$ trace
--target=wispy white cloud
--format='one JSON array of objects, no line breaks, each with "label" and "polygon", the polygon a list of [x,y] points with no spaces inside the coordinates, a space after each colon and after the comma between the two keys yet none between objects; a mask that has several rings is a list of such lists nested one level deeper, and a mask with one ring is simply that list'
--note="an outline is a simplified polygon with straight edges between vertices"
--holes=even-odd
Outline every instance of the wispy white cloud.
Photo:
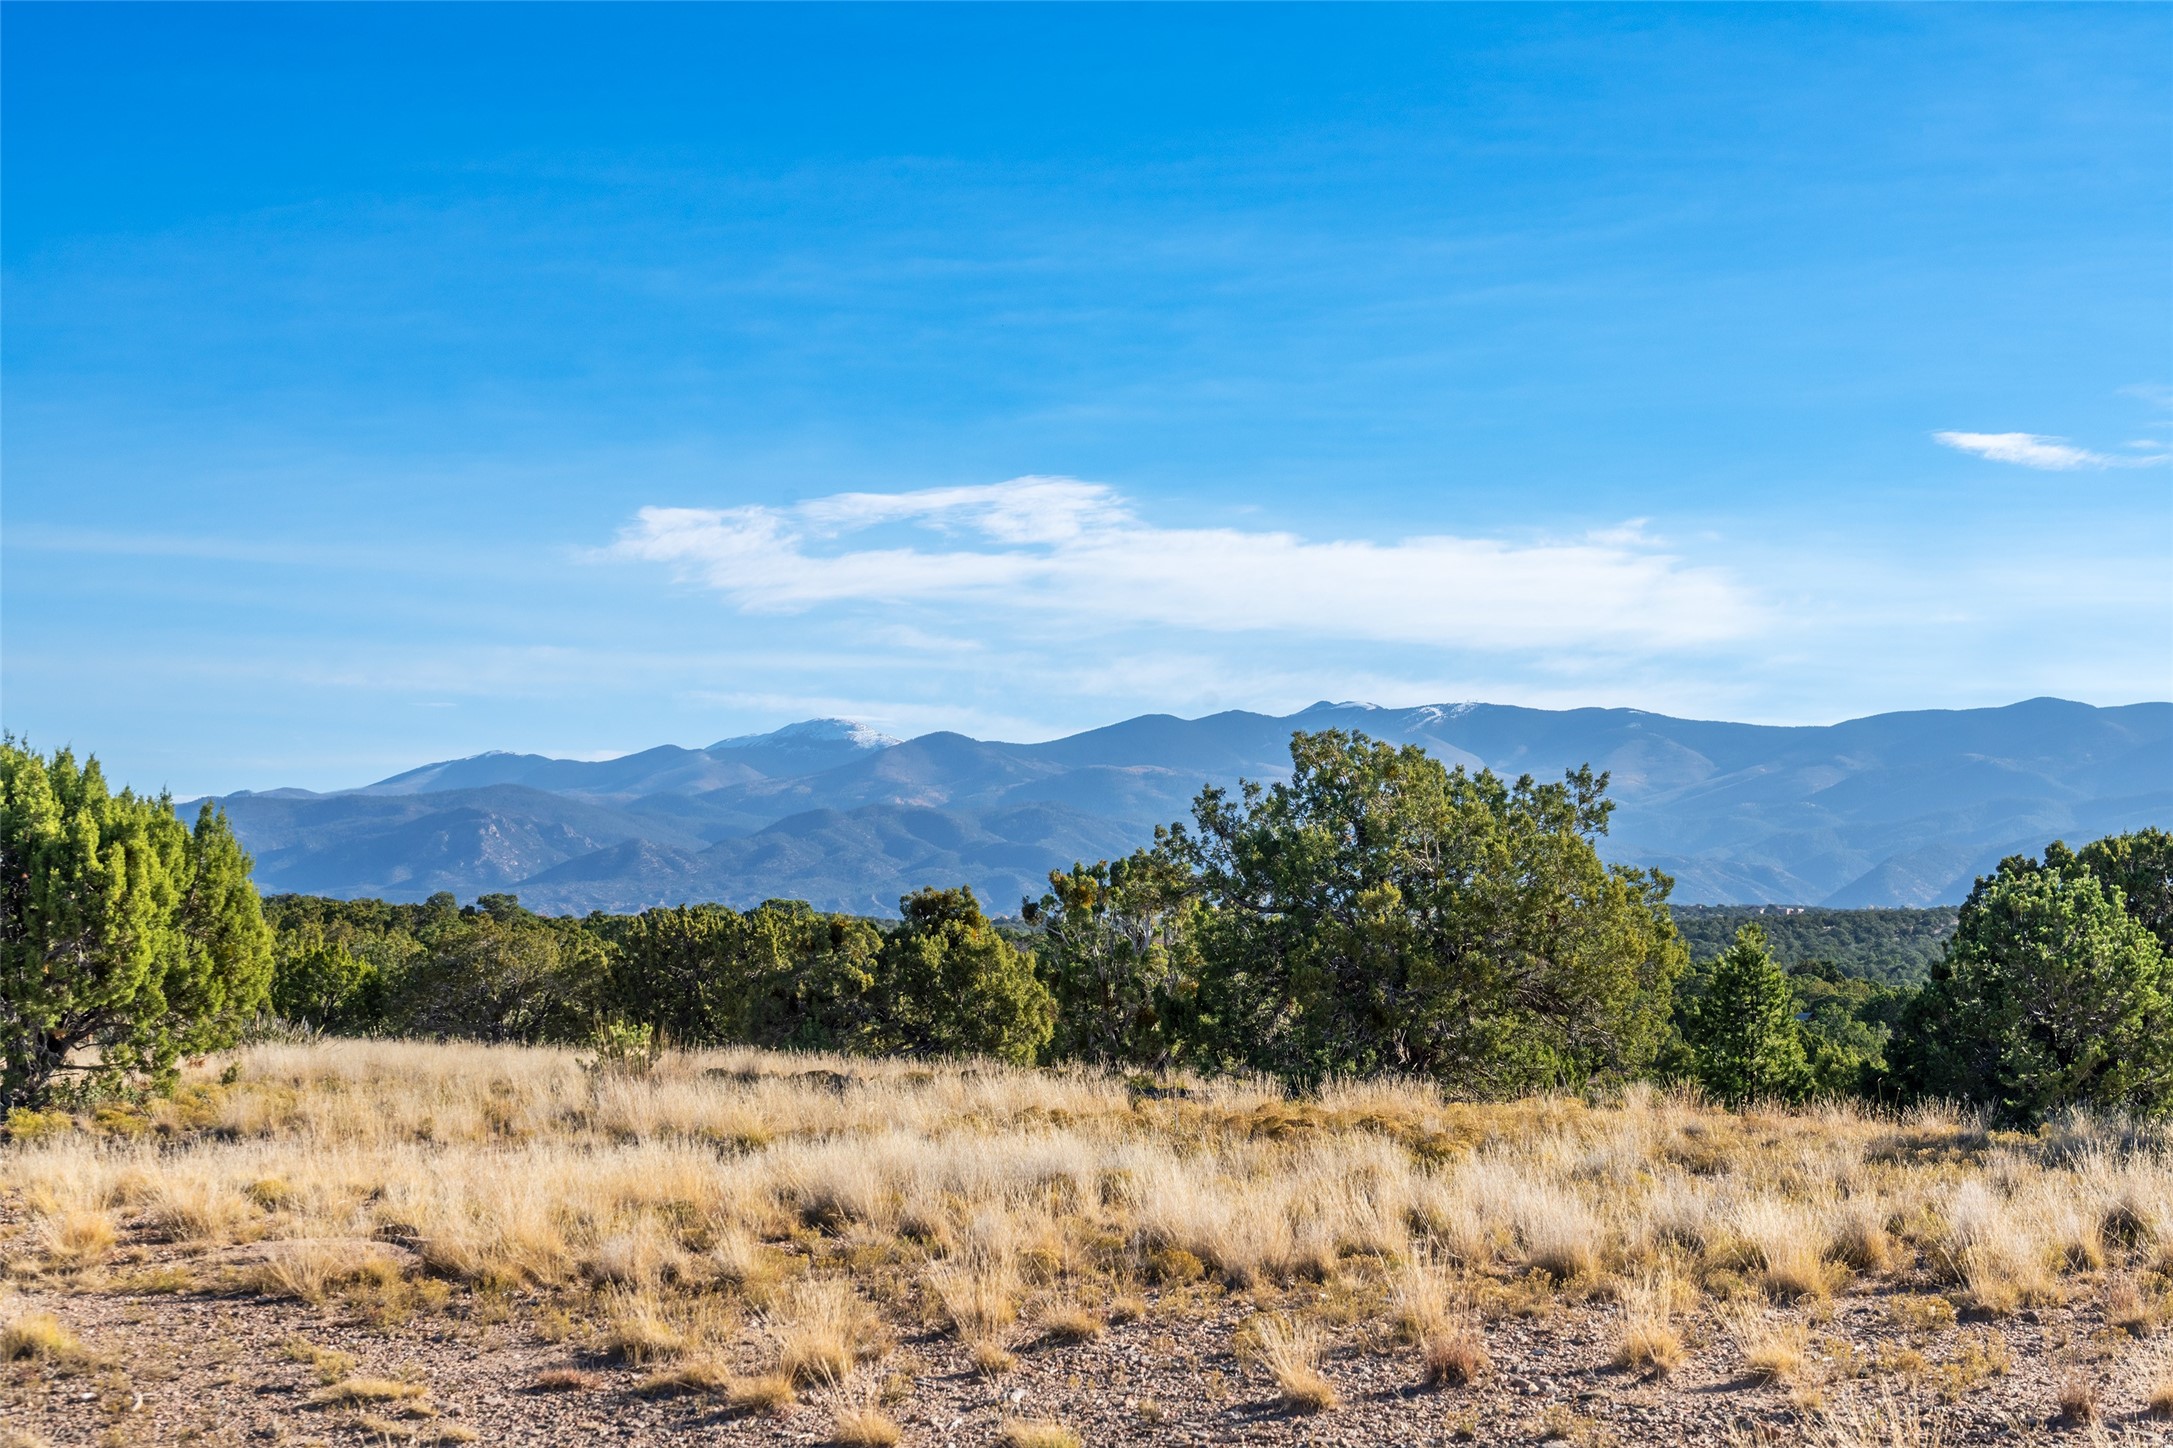
[{"label": "wispy white cloud", "polygon": [[2158,413],[2173,415],[2173,385],[2158,383],[2141,383],[2117,388],[2119,395],[2136,398]]},{"label": "wispy white cloud", "polygon": [[2086,467],[2102,467],[2113,461],[2107,456],[2070,445],[2064,439],[2028,433],[1985,433],[1938,431],[1933,434],[1934,440],[1945,446],[1995,461],[2044,470],[2070,470]]},{"label": "wispy white cloud", "polygon": [[1432,534],[1396,540],[1309,539],[1290,532],[1158,527],[1106,485],[1064,478],[1024,477],[995,485],[827,496],[789,507],[643,508],[606,554],[669,566],[680,578],[717,590],[746,612],[799,612],[830,604],[957,604],[992,612],[1024,609],[1076,618],[1081,624],[1220,632],[1257,631],[1470,649],[1696,646],[1747,635],[1762,626],[1760,604],[1725,571],[1684,561],[1634,525],[1579,537],[1525,542]]},{"label": "wispy white cloud", "polygon": [[2121,457],[2072,445],[2066,438],[2028,433],[1987,433],[1937,431],[1931,434],[1937,443],[1990,460],[2041,470],[2064,471],[2092,468],[2151,466],[2168,460],[2165,456]]}]

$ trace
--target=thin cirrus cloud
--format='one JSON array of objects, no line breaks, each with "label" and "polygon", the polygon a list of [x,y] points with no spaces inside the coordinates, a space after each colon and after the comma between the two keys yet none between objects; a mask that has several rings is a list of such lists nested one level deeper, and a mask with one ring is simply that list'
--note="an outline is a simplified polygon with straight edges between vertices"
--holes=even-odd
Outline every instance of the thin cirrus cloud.
[{"label": "thin cirrus cloud", "polygon": [[2121,457],[2074,446],[2064,438],[2028,433],[1986,433],[1939,431],[1932,434],[1934,440],[1944,446],[1994,461],[2041,470],[2068,471],[2089,468],[2148,466],[2166,461],[2165,456]]},{"label": "thin cirrus cloud", "polygon": [[1157,526],[1107,485],[1066,478],[1024,477],[993,485],[827,496],[784,507],[644,507],[605,556],[665,565],[680,579],[715,590],[743,612],[802,612],[829,605],[950,605],[999,621],[1023,609],[1098,625],[1223,632],[1256,631],[1464,649],[1612,647],[1691,648],[1737,638],[1761,628],[1760,604],[1724,571],[1685,562],[1635,528],[1529,543],[1439,535],[1394,540],[1308,539],[1289,532]]}]

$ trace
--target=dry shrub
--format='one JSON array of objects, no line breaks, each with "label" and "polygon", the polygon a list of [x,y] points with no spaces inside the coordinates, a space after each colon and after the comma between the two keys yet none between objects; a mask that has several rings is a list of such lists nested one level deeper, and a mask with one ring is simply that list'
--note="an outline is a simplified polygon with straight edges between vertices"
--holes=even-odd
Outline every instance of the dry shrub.
[{"label": "dry shrub", "polygon": [[1000,1266],[958,1262],[941,1264],[929,1270],[928,1281],[941,1306],[948,1324],[961,1340],[970,1344],[999,1339],[1017,1319],[1018,1286],[1010,1271]]},{"label": "dry shrub", "polygon": [[1200,1280],[1206,1273],[1206,1265],[1198,1255],[1181,1247],[1161,1246],[1147,1253],[1146,1265],[1149,1276],[1157,1283],[1165,1285],[1182,1285]]},{"label": "dry shrub", "polygon": [[1886,1310],[1887,1320],[1894,1326],[1918,1333],[1934,1333],[1953,1327],[1958,1319],[1954,1304],[1946,1298],[1927,1294],[1905,1294],[1890,1298]]},{"label": "dry shrub", "polygon": [[1859,1272],[1882,1274],[1892,1271],[1898,1256],[1897,1246],[1886,1225],[1885,1215],[1877,1201],[1858,1196],[1847,1198],[1834,1212],[1830,1226],[1828,1247],[1834,1258]]},{"label": "dry shrub", "polygon": [[716,1281],[735,1287],[751,1296],[762,1295],[774,1283],[778,1273],[778,1258],[742,1229],[730,1228],[720,1234],[698,1266]]},{"label": "dry shrub", "polygon": [[596,1391],[606,1386],[608,1380],[599,1374],[579,1369],[562,1367],[542,1371],[530,1383],[531,1391],[547,1393]]},{"label": "dry shrub", "polygon": [[2084,1426],[2095,1422],[2099,1415],[2099,1395],[2096,1383],[2080,1372],[2063,1378],[2056,1389],[2056,1402],[2059,1418],[2069,1425]]},{"label": "dry shrub", "polygon": [[1404,1342],[1421,1344],[1444,1333],[1449,1325],[1452,1295],[1447,1277],[1426,1254],[1415,1252],[1407,1255],[1394,1280],[1391,1296],[1391,1308],[1397,1331]]},{"label": "dry shrub", "polygon": [[684,1273],[684,1257],[676,1245],[665,1236],[654,1219],[643,1216],[633,1228],[613,1234],[596,1243],[583,1257],[580,1266],[583,1276],[593,1283],[638,1286],[676,1280]]},{"label": "dry shrub", "polygon": [[832,1391],[832,1442],[844,1448],[893,1448],[902,1438],[902,1428],[883,1410],[881,1386],[863,1377],[836,1386]]},{"label": "dry shrub", "polygon": [[1613,1359],[1615,1365],[1647,1378],[1664,1376],[1680,1366],[1687,1356],[1684,1344],[1672,1325],[1676,1287],[1672,1279],[1661,1277],[1644,1279],[1623,1292],[1624,1312],[1622,1334]]},{"label": "dry shrub", "polygon": [[1752,1248],[1761,1271],[1760,1283],[1767,1295],[1777,1300],[1789,1301],[1825,1295],[1829,1286],[1826,1264],[1822,1256],[1823,1240],[1806,1213],[1792,1204],[1760,1197],[1742,1205],[1736,1213],[1736,1228]]},{"label": "dry shrub", "polygon": [[705,1355],[684,1357],[644,1377],[636,1386],[635,1391],[648,1397],[680,1393],[722,1395],[728,1392],[735,1380],[735,1375],[718,1359]]},{"label": "dry shrub", "polygon": [[75,1206],[44,1214],[39,1223],[39,1235],[45,1254],[57,1267],[78,1267],[92,1265],[109,1255],[117,1243],[118,1235],[111,1212],[98,1208]]},{"label": "dry shrub", "polygon": [[319,1406],[356,1405],[418,1399],[426,1394],[421,1384],[405,1380],[368,1376],[343,1378],[311,1394],[308,1401]]},{"label": "dry shrub", "polygon": [[761,1412],[777,1413],[791,1407],[797,1401],[794,1382],[782,1372],[735,1377],[724,1387],[724,1395],[729,1406],[735,1411],[744,1413]]},{"label": "dry shrub", "polygon": [[1460,1315],[1447,1320],[1420,1344],[1422,1384],[1428,1387],[1461,1387],[1470,1385],[1489,1370],[1491,1362],[1478,1321],[1468,1315]]},{"label": "dry shrub", "polygon": [[844,1381],[861,1359],[879,1355],[887,1345],[880,1321],[847,1282],[835,1280],[797,1282],[763,1324],[778,1347],[778,1371],[797,1386]]},{"label": "dry shrub", "polygon": [[1052,1305],[1039,1316],[1038,1325],[1046,1338],[1055,1343],[1076,1343],[1097,1340],[1107,1331],[1103,1322],[1093,1313],[1075,1302]]},{"label": "dry shrub", "polygon": [[1984,1316],[2005,1317],[2024,1305],[2047,1305],[2063,1300],[2064,1294],[2046,1264],[2046,1240],[2011,1199],[2003,1197],[1983,1180],[1970,1179],[1957,1188],[1947,1209],[1948,1228],[1943,1252],[1964,1287],[1963,1302],[1970,1310]]},{"label": "dry shrub", "polygon": [[321,1384],[330,1385],[350,1376],[357,1365],[357,1360],[350,1353],[321,1347],[297,1335],[288,1337],[281,1343],[281,1351],[289,1360],[309,1366]]},{"label": "dry shrub", "polygon": [[1731,1326],[1744,1361],[1746,1374],[1752,1381],[1768,1384],[1793,1383],[1803,1373],[1809,1341],[1808,1331],[1800,1325],[1772,1319],[1754,1308],[1744,1308],[1733,1313]]},{"label": "dry shrub", "polygon": [[41,1311],[25,1311],[11,1316],[0,1328],[0,1361],[11,1362],[24,1359],[63,1363],[79,1360],[86,1355],[78,1339],[52,1313]]},{"label": "dry shrub", "polygon": [[2160,1354],[2150,1377],[2146,1382],[2144,1396],[2146,1410],[2151,1416],[2161,1420],[2173,1420],[2173,1351]]},{"label": "dry shrub", "polygon": [[1007,1448],[1081,1448],[1081,1439],[1076,1432],[1054,1421],[1006,1419],[998,1424],[997,1438]]},{"label": "dry shrub", "polygon": [[1262,1317],[1252,1324],[1252,1353],[1275,1381],[1280,1404],[1290,1411],[1311,1413],[1336,1407],[1340,1400],[1334,1388],[1318,1370],[1321,1339],[1317,1331],[1302,1323],[1276,1317]]},{"label": "dry shrub", "polygon": [[263,1263],[248,1277],[249,1285],[265,1295],[292,1298],[311,1303],[322,1303],[334,1286],[370,1281],[385,1287],[399,1284],[404,1276],[399,1264],[381,1249],[341,1240],[306,1238],[285,1240],[268,1245]]},{"label": "dry shrub", "polygon": [[206,1174],[178,1173],[152,1178],[145,1207],[147,1220],[176,1240],[218,1243],[238,1238],[261,1220],[257,1207],[246,1196]]},{"label": "dry shrub", "polygon": [[676,1356],[687,1350],[690,1341],[683,1327],[672,1319],[665,1306],[651,1290],[619,1291],[606,1300],[606,1326],[599,1344],[610,1357],[634,1366],[642,1366]]},{"label": "dry shrub", "polygon": [[2137,1337],[2147,1337],[2155,1331],[2159,1315],[2158,1306],[2143,1293],[2132,1277],[2122,1276],[2112,1280],[2107,1286],[2105,1310],[2107,1324]]},{"label": "dry shrub", "polygon": [[1599,1218],[1582,1198],[1567,1190],[1547,1191],[1535,1188],[1526,1192],[1518,1214],[1518,1233],[1524,1245],[1525,1266],[1562,1282],[1598,1272],[1605,1233]]}]

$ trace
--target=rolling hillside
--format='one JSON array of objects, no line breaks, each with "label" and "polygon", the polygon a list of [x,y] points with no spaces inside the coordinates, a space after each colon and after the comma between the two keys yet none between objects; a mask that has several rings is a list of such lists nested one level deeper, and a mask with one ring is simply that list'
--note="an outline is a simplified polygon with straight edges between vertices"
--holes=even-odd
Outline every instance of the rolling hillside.
[{"label": "rolling hillside", "polygon": [[773,897],[805,898],[825,908],[887,914],[910,887],[966,880],[1000,912],[1041,891],[1049,869],[1124,852],[1185,813],[1202,784],[1283,777],[1293,730],[1341,728],[1424,747],[1448,763],[1549,777],[1585,761],[1611,772],[1617,808],[1607,854],[1675,873],[1679,902],[1907,906],[1953,903],[2003,855],[2173,819],[2173,703],[2103,708],[2042,698],[1998,709],[1885,714],[1824,727],[1777,727],[1676,719],[1632,710],[1546,711],[1475,703],[1402,709],[1326,702],[1284,718],[1236,711],[1190,720],[1150,715],[1045,743],[1011,745],[940,732],[901,742],[848,721],[816,720],[695,750],[668,745],[600,763],[498,753],[423,766],[349,792],[241,792],[220,799],[256,859],[262,889],[417,900],[435,892],[513,891],[535,909],[574,912],[706,899],[744,905]]}]

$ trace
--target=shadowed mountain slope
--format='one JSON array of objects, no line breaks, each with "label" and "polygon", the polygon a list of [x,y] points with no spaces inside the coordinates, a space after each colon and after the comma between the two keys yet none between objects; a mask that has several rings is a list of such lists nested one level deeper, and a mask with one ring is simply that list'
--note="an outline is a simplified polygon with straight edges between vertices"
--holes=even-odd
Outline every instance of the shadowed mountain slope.
[{"label": "shadowed mountain slope", "polygon": [[1811,728],[1684,720],[1627,709],[1540,710],[1469,703],[1402,709],[1325,702],[1282,718],[1235,710],[1190,721],[1156,714],[1040,744],[1008,744],[942,732],[900,742],[844,720],[818,720],[693,750],[668,745],[601,762],[499,753],[423,766],[354,791],[237,793],[220,800],[256,858],[262,888],[395,898],[511,889],[536,908],[570,912],[712,899],[743,905],[774,897],[804,898],[826,908],[891,914],[898,895],[919,885],[968,882],[999,912],[1042,890],[1048,869],[1121,853],[1150,839],[1154,825],[1184,817],[1201,786],[1285,777],[1292,731],[1340,728],[1423,747],[1448,763],[1551,778],[1586,761],[1610,773],[1617,810],[1606,854],[1675,873],[1678,901],[1912,906],[1954,902],[2004,855],[2150,824],[2173,825],[2173,703],[2103,708],[2042,698],[1998,709],[1896,713]]}]

